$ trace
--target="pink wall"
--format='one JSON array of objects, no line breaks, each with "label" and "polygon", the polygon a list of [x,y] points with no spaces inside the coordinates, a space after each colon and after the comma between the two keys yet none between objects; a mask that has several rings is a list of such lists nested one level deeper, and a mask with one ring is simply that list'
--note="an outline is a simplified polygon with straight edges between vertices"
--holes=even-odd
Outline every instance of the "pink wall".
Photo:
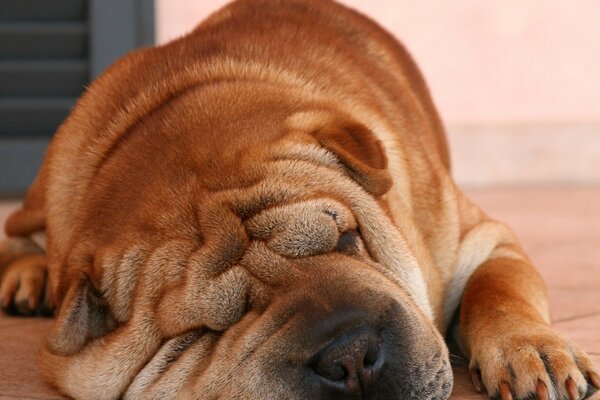
[{"label": "pink wall", "polygon": [[[340,0],[369,15],[401,39],[412,53],[424,73],[447,128],[453,159],[455,178],[464,186],[512,185],[600,184],[600,0],[456,0],[436,1],[410,0]],[[225,4],[227,0],[157,0],[158,36],[160,42],[164,42],[188,31],[208,14]]]},{"label": "pink wall", "polygon": [[[444,119],[450,124],[497,122],[568,121],[600,120],[600,2],[596,0],[495,0],[485,1],[475,0],[431,1],[409,0],[346,0],[341,1],[366,13],[391,31],[407,45],[425,74]],[[158,0],[158,40],[164,42],[187,31],[208,14],[227,2],[223,0]]]}]

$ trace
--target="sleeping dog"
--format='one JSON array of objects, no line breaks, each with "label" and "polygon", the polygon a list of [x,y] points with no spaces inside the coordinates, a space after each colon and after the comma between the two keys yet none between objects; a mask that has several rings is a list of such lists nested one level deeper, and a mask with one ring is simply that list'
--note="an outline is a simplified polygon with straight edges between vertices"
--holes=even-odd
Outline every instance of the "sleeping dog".
[{"label": "sleeping dog", "polygon": [[453,337],[469,360],[475,387],[499,399],[581,399],[600,386],[600,377],[587,354],[551,329],[545,285],[509,228],[489,217],[466,198],[453,182],[444,130],[424,82],[414,62],[398,42],[366,17],[328,0],[238,0],[210,17],[191,33],[166,45],[132,52],[111,67],[91,85],[56,134],[23,204],[6,222],[7,239],[0,246],[1,295],[4,308],[27,315],[45,306],[55,310],[56,320],[39,357],[44,379],[72,398],[85,399],[448,399],[453,384],[445,337]]}]

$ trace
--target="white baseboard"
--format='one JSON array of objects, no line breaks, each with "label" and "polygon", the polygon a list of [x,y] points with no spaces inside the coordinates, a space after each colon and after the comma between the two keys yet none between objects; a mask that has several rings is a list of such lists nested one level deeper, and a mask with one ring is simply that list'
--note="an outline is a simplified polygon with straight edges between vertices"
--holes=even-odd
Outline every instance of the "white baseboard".
[{"label": "white baseboard", "polygon": [[453,174],[458,183],[464,187],[532,185],[600,185],[600,123],[580,124],[567,124],[563,123],[551,124],[540,124],[449,126],[447,130],[452,158]]}]

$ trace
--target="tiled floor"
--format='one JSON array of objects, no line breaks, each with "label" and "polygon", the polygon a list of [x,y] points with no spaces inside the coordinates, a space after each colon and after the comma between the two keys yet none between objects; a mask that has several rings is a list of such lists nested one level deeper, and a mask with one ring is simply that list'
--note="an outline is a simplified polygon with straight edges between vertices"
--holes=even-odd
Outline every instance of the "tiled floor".
[{"label": "tiled floor", "polygon": [[[548,285],[555,327],[581,345],[600,366],[600,188],[546,189],[500,189],[471,191],[472,198],[493,216],[509,223],[521,238],[524,245],[542,273]],[[0,316],[0,399],[60,399],[60,395],[40,381],[36,368],[36,350],[51,324],[50,320],[17,319]],[[457,367],[455,388],[452,400],[480,400],[486,398],[474,392],[464,368]],[[0,204],[0,222],[4,219],[15,203],[5,202]],[[600,400],[600,394],[593,399]]]}]

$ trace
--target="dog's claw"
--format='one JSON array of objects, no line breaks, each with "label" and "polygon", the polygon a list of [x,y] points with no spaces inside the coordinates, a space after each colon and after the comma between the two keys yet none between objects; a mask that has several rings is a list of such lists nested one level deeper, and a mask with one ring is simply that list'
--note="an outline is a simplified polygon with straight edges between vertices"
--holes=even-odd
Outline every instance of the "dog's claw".
[{"label": "dog's claw", "polygon": [[479,369],[478,368],[475,368],[471,369],[471,376],[472,382],[477,392],[482,392],[482,388],[481,373]]},{"label": "dog's claw", "polygon": [[509,384],[505,382],[503,382],[500,386],[499,391],[501,400],[513,400],[513,398]]},{"label": "dog's claw", "polygon": [[579,398],[579,394],[577,386],[575,382],[572,378],[568,378],[566,381],[565,385],[567,392],[569,396],[569,400],[578,400]]},{"label": "dog's claw", "polygon": [[539,400],[549,400],[549,393],[546,385],[543,381],[539,380],[536,386],[536,390],[537,398]]},{"label": "dog's claw", "polygon": [[2,295],[1,300],[0,307],[5,310],[6,310],[10,308],[12,304],[12,300],[15,291],[10,288],[2,288],[3,296]]},{"label": "dog's claw", "polygon": [[30,308],[30,302],[27,300],[21,300],[23,301],[18,301],[14,303],[15,307],[16,310],[19,315],[26,316],[30,316],[34,314],[35,308]]}]

